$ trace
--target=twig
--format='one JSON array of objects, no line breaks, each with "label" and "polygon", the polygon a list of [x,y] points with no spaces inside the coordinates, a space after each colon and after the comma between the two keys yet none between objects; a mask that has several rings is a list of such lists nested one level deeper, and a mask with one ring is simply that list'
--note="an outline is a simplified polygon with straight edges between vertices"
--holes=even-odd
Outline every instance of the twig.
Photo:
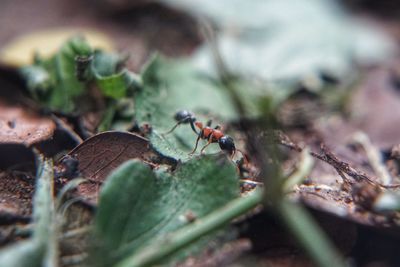
[{"label": "twig", "polygon": [[[350,164],[343,161],[337,158],[332,152],[328,150],[324,144],[321,144],[321,148],[322,154],[315,153],[317,152],[310,151],[310,155],[314,157],[327,163],[333,167],[344,180],[346,182],[350,182],[344,174],[346,174],[351,177],[357,182],[362,181],[367,181],[372,184],[380,186],[384,188],[399,188],[400,184],[385,185],[375,181],[377,179],[372,179],[366,174],[350,166]],[[275,140],[280,144],[290,149],[298,152],[302,152],[303,150],[301,147],[294,143],[285,135],[281,132],[275,132],[274,136],[276,137]]]}]

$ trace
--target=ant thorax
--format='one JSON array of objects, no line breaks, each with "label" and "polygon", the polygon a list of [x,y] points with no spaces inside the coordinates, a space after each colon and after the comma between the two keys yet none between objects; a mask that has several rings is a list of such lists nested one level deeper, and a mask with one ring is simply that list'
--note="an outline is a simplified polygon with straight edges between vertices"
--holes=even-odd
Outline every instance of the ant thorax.
[{"label": "ant thorax", "polygon": [[205,139],[210,140],[208,139],[212,138],[211,142],[218,142],[219,139],[224,136],[223,132],[220,130],[214,129],[210,127],[204,127],[202,131],[202,138]]}]

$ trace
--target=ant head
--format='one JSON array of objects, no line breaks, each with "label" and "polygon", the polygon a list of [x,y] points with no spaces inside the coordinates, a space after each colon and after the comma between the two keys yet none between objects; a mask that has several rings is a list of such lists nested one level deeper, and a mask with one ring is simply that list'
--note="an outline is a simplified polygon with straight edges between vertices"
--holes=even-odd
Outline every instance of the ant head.
[{"label": "ant head", "polygon": [[223,135],[218,141],[219,145],[222,151],[223,150],[229,152],[231,154],[236,150],[233,138],[227,135]]},{"label": "ant head", "polygon": [[183,123],[189,123],[190,121],[194,121],[196,120],[193,114],[193,113],[190,112],[186,110],[180,110],[175,114],[174,119],[179,122],[179,121]]}]

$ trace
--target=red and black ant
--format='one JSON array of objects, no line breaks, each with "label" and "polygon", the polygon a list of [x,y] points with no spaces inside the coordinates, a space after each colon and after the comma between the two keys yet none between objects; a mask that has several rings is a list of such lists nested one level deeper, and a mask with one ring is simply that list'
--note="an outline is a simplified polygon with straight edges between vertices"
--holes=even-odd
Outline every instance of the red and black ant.
[{"label": "red and black ant", "polygon": [[[242,160],[236,162],[237,170],[240,175],[243,171],[248,171],[244,166],[249,163],[246,155],[240,150],[236,148],[233,138],[229,136],[224,134],[220,126],[218,125],[211,129],[212,120],[207,121],[205,128],[201,122],[197,122],[194,114],[186,110],[182,110],[177,112],[174,116],[174,118],[177,122],[169,131],[163,134],[164,135],[168,134],[172,132],[181,124],[189,124],[194,132],[196,133],[197,137],[196,143],[194,148],[190,155],[192,155],[197,149],[199,140],[202,139],[209,141],[201,150],[202,154],[208,145],[209,146],[212,143],[218,143],[221,149],[222,150],[230,154],[232,160],[238,150],[242,155]],[[263,184],[258,182],[247,179],[242,179],[242,187],[244,191],[250,191],[258,185]],[[198,132],[197,127],[199,130]]]},{"label": "red and black ant", "polygon": [[[164,134],[168,134],[172,132],[181,124],[189,124],[198,137],[194,148],[190,155],[194,154],[198,146],[199,139],[203,139],[209,142],[201,149],[201,153],[203,153],[206,147],[213,143],[218,143],[221,149],[222,150],[229,153],[232,159],[237,151],[240,151],[245,159],[245,155],[241,150],[236,149],[235,144],[233,138],[229,136],[224,134],[220,126],[218,125],[211,129],[212,120],[209,120],[204,128],[203,123],[196,121],[194,114],[186,110],[182,110],[175,113],[174,119],[178,122],[172,127],[173,128]],[[199,130],[198,132],[197,127]]]}]

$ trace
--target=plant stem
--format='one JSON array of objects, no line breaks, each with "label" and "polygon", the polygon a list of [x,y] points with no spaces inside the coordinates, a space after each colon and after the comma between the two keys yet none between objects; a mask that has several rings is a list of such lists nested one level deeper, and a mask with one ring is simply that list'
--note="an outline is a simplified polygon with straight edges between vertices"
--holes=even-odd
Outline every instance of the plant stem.
[{"label": "plant stem", "polygon": [[261,190],[257,190],[248,196],[236,199],[232,201],[223,207],[181,229],[171,234],[166,236],[162,240],[157,240],[136,253],[129,256],[119,262],[114,266],[118,267],[131,267],[148,266],[156,263],[184,247],[194,242],[203,236],[208,234],[229,223],[233,219],[244,214],[262,202],[263,196]]},{"label": "plant stem", "polygon": [[282,199],[279,203],[276,203],[275,208],[289,229],[296,237],[298,241],[318,266],[323,267],[339,267],[348,266],[336,251],[336,250],[320,227],[316,224],[307,211],[300,205],[292,203],[290,201]]}]

